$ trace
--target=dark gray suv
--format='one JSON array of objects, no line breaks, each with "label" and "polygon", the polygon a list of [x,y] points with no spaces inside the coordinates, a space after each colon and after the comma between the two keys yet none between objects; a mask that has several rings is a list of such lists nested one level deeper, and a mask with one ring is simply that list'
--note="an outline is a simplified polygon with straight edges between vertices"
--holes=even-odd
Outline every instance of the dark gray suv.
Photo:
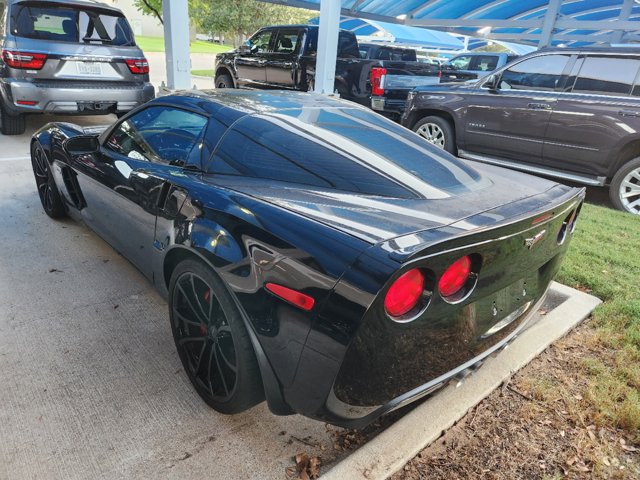
[{"label": "dark gray suv", "polygon": [[558,49],[538,51],[518,59],[487,77],[472,84],[445,84],[418,88],[410,94],[401,123],[435,144],[462,157],[595,186],[608,186],[612,202],[619,209],[640,215],[640,48],[596,48],[592,49]]},{"label": "dark gray suv", "polygon": [[120,10],[98,2],[79,0],[69,1],[0,0],[1,16],[0,23],[0,129],[4,135],[21,134],[25,129],[25,114],[35,113],[88,114],[124,113],[154,97],[154,88],[149,82],[149,65],[142,52],[136,45],[130,26]]}]

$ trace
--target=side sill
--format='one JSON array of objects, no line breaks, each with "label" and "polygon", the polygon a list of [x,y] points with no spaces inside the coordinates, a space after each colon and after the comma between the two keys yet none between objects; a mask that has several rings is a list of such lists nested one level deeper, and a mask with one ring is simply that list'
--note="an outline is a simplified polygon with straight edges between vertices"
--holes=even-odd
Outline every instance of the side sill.
[{"label": "side sill", "polygon": [[601,176],[595,177],[569,173],[553,169],[525,164],[507,160],[500,159],[484,155],[471,153],[459,148],[458,155],[462,158],[513,169],[529,173],[537,174],[566,180],[590,186],[606,186],[606,177]]}]

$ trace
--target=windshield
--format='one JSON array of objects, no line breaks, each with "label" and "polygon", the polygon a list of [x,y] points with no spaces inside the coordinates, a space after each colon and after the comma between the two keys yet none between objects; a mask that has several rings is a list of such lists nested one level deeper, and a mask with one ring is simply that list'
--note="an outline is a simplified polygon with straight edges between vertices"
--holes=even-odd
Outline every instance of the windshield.
[{"label": "windshield", "polygon": [[48,6],[37,3],[21,3],[13,6],[10,17],[11,23],[10,30],[13,35],[26,38],[75,43],[104,44],[119,46],[136,46],[133,34],[127,21],[124,17],[116,12],[106,12],[102,10],[86,10],[74,7]]}]

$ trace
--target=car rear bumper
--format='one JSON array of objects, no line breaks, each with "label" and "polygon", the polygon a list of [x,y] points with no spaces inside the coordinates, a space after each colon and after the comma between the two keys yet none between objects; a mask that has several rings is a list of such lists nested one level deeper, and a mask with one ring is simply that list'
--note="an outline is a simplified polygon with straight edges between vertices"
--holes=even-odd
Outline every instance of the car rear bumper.
[{"label": "car rear bumper", "polygon": [[[154,87],[150,83],[92,82],[75,81],[71,82],[39,82],[3,79],[0,83],[0,90],[5,108],[12,114],[27,113],[91,114],[118,112],[126,112],[154,98],[155,94]],[[29,102],[21,105],[20,102]]]}]

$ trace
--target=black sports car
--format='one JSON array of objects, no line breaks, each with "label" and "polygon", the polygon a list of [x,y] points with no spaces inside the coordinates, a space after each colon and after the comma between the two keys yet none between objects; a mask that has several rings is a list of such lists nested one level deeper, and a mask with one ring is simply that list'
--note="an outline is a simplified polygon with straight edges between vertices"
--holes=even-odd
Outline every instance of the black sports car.
[{"label": "black sports car", "polygon": [[193,92],[159,98],[139,108],[106,129],[85,129],[69,123],[51,123],[32,136],[31,153],[37,187],[45,212],[53,218],[68,214],[86,223],[141,270],[168,299],[171,325],[177,349],[189,379],[204,401],[220,412],[237,413],[265,399],[274,414],[298,413],[343,426],[360,427],[387,412],[430,393],[449,380],[479,366],[485,357],[511,341],[540,303],[566,251],[585,191],[497,167],[459,160],[391,121],[349,102],[304,93],[227,90],[222,92]]}]

